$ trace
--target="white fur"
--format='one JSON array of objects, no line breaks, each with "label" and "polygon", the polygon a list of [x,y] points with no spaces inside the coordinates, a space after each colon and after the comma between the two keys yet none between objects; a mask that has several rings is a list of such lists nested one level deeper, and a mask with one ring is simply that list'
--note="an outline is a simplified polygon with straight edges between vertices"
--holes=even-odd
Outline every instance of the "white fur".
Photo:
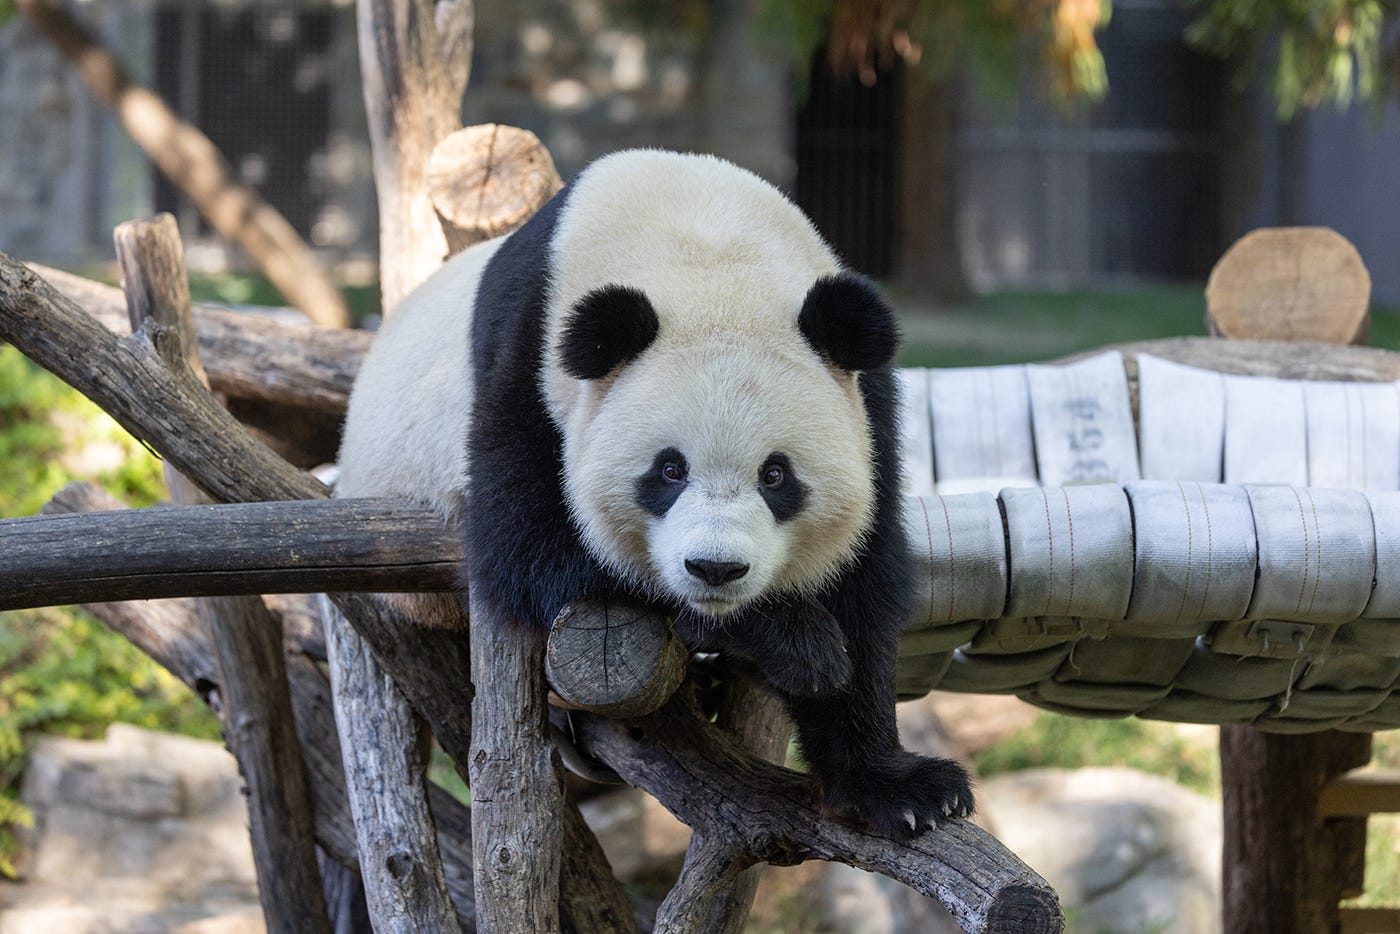
[{"label": "white fur", "polygon": [[472,391],[469,361],[470,324],[479,277],[501,241],[497,239],[474,247],[452,258],[399,305],[381,327],[361,368],[351,394],[339,460],[341,472],[336,488],[338,497],[401,496],[439,509],[446,517],[459,507],[466,481],[466,428],[462,417],[469,412]]},{"label": "white fur", "polygon": [[[865,412],[853,377],[824,363],[801,336],[796,318],[814,281],[842,268],[805,216],[775,189],[752,174],[713,157],[633,150],[598,160],[579,177],[553,237],[548,349],[540,383],[564,439],[564,477],[568,500],[590,548],[617,572],[643,586],[657,587],[711,615],[721,615],[762,594],[812,590],[840,571],[869,527],[873,508],[873,472]],[[659,315],[657,340],[614,378],[581,383],[562,372],[556,350],[572,306],[587,293],[606,284],[622,284],[644,292]],[[679,449],[690,463],[689,485],[664,519],[653,519],[635,502],[631,484],[666,446]],[[777,523],[757,490],[758,471],[773,452],[786,453],[809,492],[805,509],[789,522]],[[686,557],[749,563],[750,572],[732,584],[712,588],[684,570]]]},{"label": "white fur", "polygon": [[[761,595],[812,590],[839,572],[869,528],[875,500],[868,424],[854,376],[824,363],[799,334],[797,316],[810,285],[841,267],[804,216],[777,191],[750,173],[714,158],[635,150],[598,160],[576,180],[555,229],[541,389],[564,440],[563,478],[567,497],[588,548],[618,574],[641,588],[683,600],[707,615],[722,615]],[[460,501],[467,471],[463,416],[470,411],[469,322],[478,280],[498,241],[457,256],[403,302],[376,340],[352,394],[341,457],[340,496],[404,495],[451,513]],[[659,315],[659,337],[631,364],[601,381],[577,382],[562,371],[556,348],[572,306],[586,293],[609,283],[643,290]],[[656,520],[637,504],[633,484],[666,446],[682,450],[691,468],[688,485],[665,517]],[[785,452],[808,491],[805,508],[789,522],[777,523],[758,491],[759,469],[773,452]],[[751,566],[744,578],[716,588],[703,583],[685,570],[686,558],[744,562]]]}]

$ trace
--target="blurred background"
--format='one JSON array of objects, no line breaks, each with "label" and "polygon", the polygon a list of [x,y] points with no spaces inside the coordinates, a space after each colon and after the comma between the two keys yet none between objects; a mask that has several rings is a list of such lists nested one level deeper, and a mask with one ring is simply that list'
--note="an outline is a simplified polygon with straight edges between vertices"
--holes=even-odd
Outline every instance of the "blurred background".
[{"label": "blurred background", "polygon": [[[633,145],[713,152],[757,172],[789,193],[850,265],[880,281],[904,317],[907,365],[967,365],[1041,360],[1117,341],[1203,333],[1203,285],[1215,261],[1239,236],[1261,225],[1330,225],[1356,245],[1372,276],[1372,343],[1400,350],[1400,20],[1392,0],[683,0],[478,0],[463,124],[508,123],[537,133],[566,181],[597,155]],[[378,317],[378,217],[357,51],[355,5],[347,0],[86,0],[52,4],[218,147],[233,174],[279,211],[330,274],[358,323]],[[196,298],[238,306],[286,304],[241,245],[223,238],[100,101],[29,13],[38,0],[0,1],[0,251],[115,283],[112,227],[163,210],[179,218]],[[219,725],[183,687],[88,616],[60,609],[0,615],[0,876],[24,875],[19,843],[33,817],[20,795],[21,777],[41,734],[97,737],[115,720],[213,738]],[[1131,766],[1188,791],[1183,805],[1123,822],[1121,849],[1141,848],[1143,829],[1219,822],[1214,729],[1161,723],[1064,719],[1004,698],[978,705],[941,707],[942,720],[984,776],[1019,774],[1029,767]],[[68,479],[93,479],[135,506],[164,497],[158,462],[80,397],[0,344],[0,515],[31,515]],[[1212,930],[1219,839],[1174,842],[1121,867],[1121,881],[1170,856],[1175,925],[1122,917],[1122,930]],[[808,868],[785,875],[755,913],[754,931],[828,930],[841,889],[816,910]],[[1400,903],[1400,829],[1373,821],[1367,899]],[[1047,827],[1044,850],[1066,849],[1045,812],[1027,811],[1018,825]],[[1376,759],[1400,766],[1400,741],[1377,737]],[[1029,801],[1041,793],[1027,785],[1002,791],[1005,802]],[[873,920],[867,891],[856,900],[855,925]],[[1090,902],[1100,891],[1091,877],[1075,891]],[[1171,798],[1154,784],[1139,799]]]}]

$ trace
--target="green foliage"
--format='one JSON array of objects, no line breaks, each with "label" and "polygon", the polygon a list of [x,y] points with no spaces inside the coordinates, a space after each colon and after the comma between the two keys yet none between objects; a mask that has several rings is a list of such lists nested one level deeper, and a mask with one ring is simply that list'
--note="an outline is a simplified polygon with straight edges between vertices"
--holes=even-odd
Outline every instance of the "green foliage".
[{"label": "green foliage", "polygon": [[1200,13],[1185,33],[1189,42],[1202,50],[1240,62],[1242,80],[1258,79],[1272,64],[1272,88],[1280,119],[1287,120],[1300,108],[1314,108],[1328,102],[1344,109],[1358,96],[1365,101],[1380,98],[1387,88],[1385,52],[1383,46],[1385,20],[1397,11],[1396,0],[1190,0]]},{"label": "green foliage", "polygon": [[[89,617],[69,610],[52,609],[0,614],[0,875],[12,874],[16,834],[30,819],[17,797],[17,784],[32,736],[42,731],[96,737],[114,720],[206,736],[218,735],[215,719],[187,689],[130,644]],[[149,505],[164,495],[158,460],[90,402],[9,346],[0,347],[0,515],[32,515],[64,484],[76,478],[97,482],[134,505]]]},{"label": "green foliage", "polygon": [[18,800],[18,783],[33,736],[42,732],[90,739],[100,736],[112,722],[120,721],[207,738],[218,738],[219,722],[187,688],[130,643],[83,613],[56,609],[0,613],[0,876],[13,875],[12,857],[20,830],[30,824],[32,817]]},{"label": "green foliage", "polygon": [[[0,345],[0,516],[32,515],[64,484],[76,478],[96,482],[133,505],[150,505],[165,494],[158,460],[89,401],[7,345]],[[83,457],[84,451],[102,456]]]}]

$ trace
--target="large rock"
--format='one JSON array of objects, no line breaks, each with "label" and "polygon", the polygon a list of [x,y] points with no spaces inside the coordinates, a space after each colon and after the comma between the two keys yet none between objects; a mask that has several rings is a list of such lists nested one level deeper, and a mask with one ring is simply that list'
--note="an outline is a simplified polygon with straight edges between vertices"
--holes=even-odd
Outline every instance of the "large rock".
[{"label": "large rock", "polygon": [[979,803],[992,819],[1003,842],[1055,886],[1076,930],[1093,931],[1211,934],[1220,931],[1220,883],[1221,819],[1219,803],[1192,792],[1168,780],[1127,768],[1088,768],[1076,770],[1038,769],[995,776],[981,782]]},{"label": "large rock", "polygon": [[241,782],[233,759],[221,744],[153,732],[118,723],[110,728],[103,741],[89,742],[49,736],[39,740],[25,775],[21,798],[35,812],[36,824],[23,884],[0,886],[0,934],[140,934],[180,930],[246,934],[263,931]]}]

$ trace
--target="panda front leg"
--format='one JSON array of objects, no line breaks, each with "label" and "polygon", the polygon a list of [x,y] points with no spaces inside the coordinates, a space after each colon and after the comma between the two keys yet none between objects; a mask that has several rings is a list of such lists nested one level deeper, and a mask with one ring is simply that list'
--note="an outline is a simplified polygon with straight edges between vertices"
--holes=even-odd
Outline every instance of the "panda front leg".
[{"label": "panda front leg", "polygon": [[974,805],[967,771],[954,760],[924,756],[903,749],[898,739],[895,715],[894,668],[897,632],[846,633],[852,664],[852,678],[843,690],[822,698],[788,696],[786,700],[797,727],[802,753],[821,790],[824,805],[830,812],[855,818],[877,832],[897,839],[912,836],[947,818],[963,818],[972,813]]}]

